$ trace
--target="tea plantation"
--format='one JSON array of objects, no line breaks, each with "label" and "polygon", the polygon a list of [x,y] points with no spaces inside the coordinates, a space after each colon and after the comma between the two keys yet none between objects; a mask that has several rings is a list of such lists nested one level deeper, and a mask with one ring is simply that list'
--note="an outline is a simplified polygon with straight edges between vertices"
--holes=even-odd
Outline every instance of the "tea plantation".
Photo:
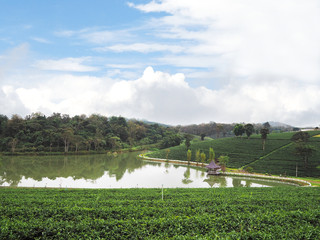
[{"label": "tea plantation", "polygon": [[[294,132],[287,132],[285,133],[275,133],[269,134],[266,142],[265,151],[262,150],[262,141],[259,135],[255,135],[248,139],[245,137],[230,137],[200,142],[198,141],[191,144],[192,157],[191,161],[195,161],[196,157],[195,156],[196,151],[199,150],[209,156],[209,147],[213,148],[217,158],[221,155],[226,155],[230,157],[230,160],[227,167],[232,168],[237,168],[252,167],[254,172],[261,173],[275,174],[280,175],[295,176],[296,172],[296,167],[298,167],[298,176],[303,177],[320,177],[320,137],[311,137],[308,144],[314,149],[313,154],[309,159],[309,163],[307,168],[305,167],[304,162],[301,158],[295,154],[294,143],[290,140]],[[183,143],[182,145],[170,148],[168,159],[187,160],[187,152],[186,147]],[[166,159],[167,155],[166,149],[146,154],[149,157]],[[310,136],[314,136],[320,133],[319,131],[309,131]]]},{"label": "tea plantation", "polygon": [[0,188],[0,239],[320,239],[320,188],[312,188],[277,187],[273,188],[223,188],[201,189],[165,189],[163,200],[161,189],[118,189],[98,190],[82,189],[78,190],[66,189]]}]

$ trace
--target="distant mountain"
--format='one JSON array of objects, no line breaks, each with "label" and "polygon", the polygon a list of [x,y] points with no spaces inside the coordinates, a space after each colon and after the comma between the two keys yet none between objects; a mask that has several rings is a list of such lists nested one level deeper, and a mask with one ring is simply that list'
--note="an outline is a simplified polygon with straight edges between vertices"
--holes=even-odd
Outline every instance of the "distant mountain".
[{"label": "distant mountain", "polygon": [[270,126],[273,127],[280,127],[289,128],[293,128],[293,126],[283,123],[279,122],[269,121]]},{"label": "distant mountain", "polygon": [[159,126],[168,127],[173,127],[170,125],[157,122],[147,121],[149,120],[141,119],[143,120],[138,120],[144,123],[149,125],[158,124]]}]

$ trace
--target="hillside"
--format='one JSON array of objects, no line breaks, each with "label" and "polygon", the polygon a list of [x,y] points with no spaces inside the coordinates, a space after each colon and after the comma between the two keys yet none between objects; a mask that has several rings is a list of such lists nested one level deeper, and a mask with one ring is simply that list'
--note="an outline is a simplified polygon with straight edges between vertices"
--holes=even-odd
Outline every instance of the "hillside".
[{"label": "hillside", "polygon": [[78,115],[71,117],[66,114],[54,113],[50,116],[46,116],[41,113],[34,113],[24,118],[14,114],[10,119],[7,116],[0,114],[0,152],[9,152],[15,154],[19,153],[60,152],[80,152],[85,153],[95,151],[113,151],[121,149],[142,149],[154,145],[161,148],[163,143],[164,147],[174,146],[181,143],[180,136],[177,135],[175,129],[154,123],[145,123],[141,121],[134,120],[127,120],[123,117],[112,116],[108,117],[97,114],[93,114],[88,117],[85,115]]},{"label": "hillside", "polygon": [[[266,148],[264,152],[262,149],[262,141],[259,135],[254,135],[249,139],[242,137],[243,138],[232,137],[200,142],[193,142],[190,147],[192,152],[192,161],[195,161],[195,154],[197,150],[199,150],[209,156],[209,147],[213,148],[217,158],[221,155],[227,155],[231,158],[227,166],[228,168],[237,168],[252,167],[254,172],[282,175],[295,176],[296,172],[296,165],[298,168],[298,176],[320,177],[319,159],[320,155],[320,138],[312,137],[310,138],[309,143],[314,149],[313,155],[309,158],[309,164],[307,168],[304,165],[304,161],[298,156],[294,154],[294,146],[291,140],[291,138],[294,132],[287,132],[285,133],[275,133],[269,134],[266,143]],[[180,146],[172,147],[168,155],[168,159],[186,160],[186,155],[187,151],[185,145],[181,144]],[[149,157],[162,158],[166,158],[167,151],[164,150],[153,152],[148,154]],[[319,131],[311,131],[308,133],[312,136],[319,134]]]}]

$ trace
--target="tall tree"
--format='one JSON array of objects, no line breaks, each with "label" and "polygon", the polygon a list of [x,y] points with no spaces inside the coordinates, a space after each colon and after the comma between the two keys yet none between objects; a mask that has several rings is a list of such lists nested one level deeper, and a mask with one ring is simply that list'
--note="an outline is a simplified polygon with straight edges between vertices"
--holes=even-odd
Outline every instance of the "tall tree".
[{"label": "tall tree", "polygon": [[82,136],[78,135],[74,135],[72,139],[73,144],[74,142],[75,148],[75,152],[78,152],[79,148],[79,147],[83,142],[84,144],[84,138]]},{"label": "tall tree", "polygon": [[297,142],[295,148],[295,152],[297,155],[302,157],[302,160],[304,160],[305,168],[309,167],[308,166],[308,160],[313,154],[314,149],[310,146],[302,142]]},{"label": "tall tree", "polygon": [[220,166],[222,167],[222,171],[225,172],[227,164],[228,164],[229,160],[229,156],[223,155],[222,155],[218,158]]},{"label": "tall tree", "polygon": [[216,126],[217,138],[220,138],[220,133],[223,132],[224,128],[222,124],[217,124]]},{"label": "tall tree", "polygon": [[190,134],[184,134],[186,148],[189,149],[191,144],[191,141],[194,137]]},{"label": "tall tree", "polygon": [[191,160],[192,155],[192,151],[189,149],[188,148],[187,155],[187,159],[189,165]]},{"label": "tall tree", "polygon": [[236,124],[233,130],[234,134],[237,136],[242,136],[242,135],[245,131],[244,126],[241,124]]},{"label": "tall tree", "polygon": [[201,154],[201,161],[203,165],[206,161],[206,155],[203,151]]},{"label": "tall tree", "polygon": [[299,142],[299,141],[307,143],[310,137],[309,133],[307,132],[300,131],[296,133],[292,136],[291,140],[295,142]]},{"label": "tall tree", "polygon": [[201,154],[199,148],[196,152],[195,157],[195,159],[197,163],[197,165],[200,161],[201,155],[200,157]]},{"label": "tall tree", "polygon": [[201,141],[203,141],[206,135],[205,133],[201,133],[200,135],[201,137]]},{"label": "tall tree", "polygon": [[8,120],[7,116],[0,114],[0,136],[3,135],[7,125]]},{"label": "tall tree", "polygon": [[269,129],[267,128],[262,128],[260,131],[261,136],[262,140],[263,152],[265,149],[265,147],[267,136],[269,133]]},{"label": "tall tree", "polygon": [[269,123],[270,122],[267,122],[263,123],[263,128],[266,128],[270,130],[271,126]]},{"label": "tall tree", "polygon": [[310,136],[308,132],[305,132],[299,131],[292,136],[291,140],[294,141],[295,145],[295,154],[302,157],[306,169],[308,166],[308,161],[309,157],[311,157],[313,153],[313,148],[307,144],[309,140]]},{"label": "tall tree", "polygon": [[10,142],[9,143],[9,144],[11,148],[12,153],[14,153],[18,142],[18,139],[16,138],[11,138]]},{"label": "tall tree", "polygon": [[248,140],[254,131],[254,128],[252,124],[246,124],[244,127],[246,135],[247,135],[248,138]]},{"label": "tall tree", "polygon": [[209,160],[210,162],[215,160],[215,153],[213,149],[213,148],[210,147],[209,150]]},{"label": "tall tree", "polygon": [[70,142],[72,141],[74,134],[74,133],[73,129],[69,127],[70,128],[66,128],[62,129],[61,134],[62,139],[64,143],[64,150],[66,154],[69,150]]}]

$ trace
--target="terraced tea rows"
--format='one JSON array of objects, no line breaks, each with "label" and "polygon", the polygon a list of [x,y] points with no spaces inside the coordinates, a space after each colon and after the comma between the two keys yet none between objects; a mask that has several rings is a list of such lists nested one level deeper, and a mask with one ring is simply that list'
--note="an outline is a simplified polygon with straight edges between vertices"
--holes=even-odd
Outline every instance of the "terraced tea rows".
[{"label": "terraced tea rows", "polygon": [[[310,138],[310,144],[314,150],[314,154],[309,160],[310,163],[308,168],[304,168],[304,164],[300,157],[294,154],[294,148],[291,139],[293,132],[287,133],[277,133],[269,134],[266,143],[266,148],[264,152],[262,149],[262,143],[260,135],[253,135],[250,139],[233,137],[229,138],[225,138],[202,142],[196,142],[191,145],[192,156],[191,161],[195,161],[196,157],[195,156],[196,151],[199,150],[209,156],[209,147],[213,148],[217,156],[223,155],[227,155],[231,158],[227,167],[234,168],[240,168],[246,166],[252,167],[255,172],[287,175],[291,176],[295,176],[296,172],[296,165],[298,165],[298,176],[320,177],[320,169],[316,167],[320,166],[319,158],[320,152],[320,138]],[[170,159],[185,160],[187,159],[186,154],[187,153],[185,145],[182,145],[171,148],[168,157]],[[157,151],[148,154],[149,157],[160,158],[166,158],[167,154],[166,150]],[[311,136],[319,134],[319,131],[308,132]]]},{"label": "terraced tea rows", "polygon": [[22,189],[0,188],[0,239],[123,239],[231,239],[320,239],[320,188],[287,188],[283,188],[262,188],[180,189],[165,189],[163,201],[160,189],[73,190],[49,189]]}]

